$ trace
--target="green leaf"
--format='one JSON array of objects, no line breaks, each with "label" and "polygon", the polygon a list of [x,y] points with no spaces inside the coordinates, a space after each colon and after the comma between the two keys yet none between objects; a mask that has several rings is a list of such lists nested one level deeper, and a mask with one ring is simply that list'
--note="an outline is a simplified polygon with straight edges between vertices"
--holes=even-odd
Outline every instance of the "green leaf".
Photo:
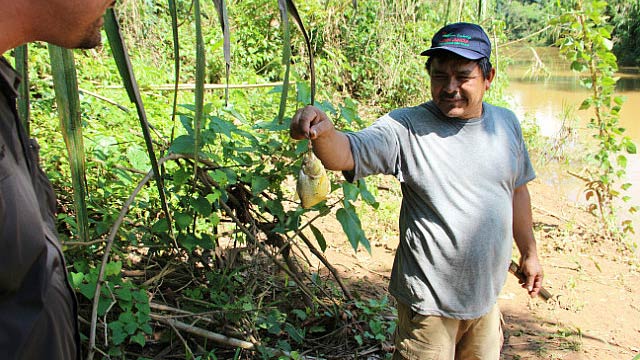
[{"label": "green leaf", "polygon": [[137,169],[146,170],[150,168],[150,163],[147,155],[143,149],[136,145],[135,145],[128,148],[126,152],[126,156],[129,161],[133,167]]},{"label": "green leaf", "polygon": [[308,316],[307,316],[306,312],[300,309],[293,309],[292,312],[298,319],[302,321],[306,320]]},{"label": "green leaf", "polygon": [[344,196],[344,200],[345,202],[350,201],[355,201],[357,198],[360,191],[358,187],[355,185],[351,183],[347,182],[343,182],[342,185]]},{"label": "green leaf", "polygon": [[345,106],[339,105],[340,110],[340,114],[343,119],[349,124],[356,122],[356,123],[360,121],[359,114],[358,116],[357,108],[350,106]]},{"label": "green leaf", "polygon": [[70,277],[71,279],[71,283],[72,287],[77,288],[82,284],[85,276],[83,273],[69,272]]},{"label": "green leaf", "polygon": [[627,158],[623,155],[619,155],[617,158],[617,163],[620,167],[625,168],[627,167]]},{"label": "green leaf", "polygon": [[180,212],[175,213],[175,222],[179,229],[183,230],[188,228],[192,222],[193,220],[192,216],[188,214]]},{"label": "green leaf", "polygon": [[144,334],[142,333],[138,333],[130,337],[130,343],[135,343],[141,346],[143,346],[146,344],[146,340]]},{"label": "green leaf", "polygon": [[303,82],[297,82],[296,84],[297,94],[296,98],[297,98],[298,103],[305,104],[310,104],[311,102],[311,91],[310,87],[307,83]]},{"label": "green leaf", "polygon": [[73,187],[74,204],[76,211],[77,229],[80,240],[85,242],[89,240],[89,224],[86,200],[86,167],[85,162],[80,101],[79,96],[77,75],[72,51],[50,44],[49,49],[56,100],[60,122],[70,162]]},{"label": "green leaf", "polygon": [[259,194],[270,186],[270,184],[269,179],[266,178],[261,176],[255,175],[254,175],[251,180],[251,186],[252,192],[255,196]]},{"label": "green leaf", "polygon": [[571,69],[577,72],[581,72],[585,69],[585,65],[581,62],[579,61],[575,61],[571,63]]},{"label": "green leaf", "polygon": [[116,296],[119,300],[129,302],[133,299],[132,297],[132,293],[130,288],[118,288],[114,291]]},{"label": "green leaf", "polygon": [[637,150],[635,143],[631,141],[628,141],[626,145],[626,150],[628,154],[636,154]]},{"label": "green leaf", "polygon": [[78,285],[78,288],[81,294],[86,298],[92,301],[95,294],[96,287],[96,283],[95,282],[91,283],[82,283]]},{"label": "green leaf", "polygon": [[336,214],[336,216],[339,221],[355,252],[361,243],[370,254],[371,250],[369,242],[362,229],[360,221],[352,206],[351,207],[339,209]]},{"label": "green leaf", "polygon": [[106,264],[105,273],[105,277],[113,276],[116,275],[120,275],[122,268],[122,262],[120,261],[115,261],[113,262],[109,262]]},{"label": "green leaf", "polygon": [[165,218],[161,218],[154,223],[151,229],[152,233],[159,234],[160,234],[164,233],[168,231],[168,223]]},{"label": "green leaf", "polygon": [[186,135],[182,135],[175,139],[168,150],[172,153],[189,155],[195,153],[195,142],[193,137]]},{"label": "green leaf", "polygon": [[285,326],[285,330],[292,339],[299,344],[300,344],[304,342],[304,334],[298,329],[291,324],[286,322]]},{"label": "green leaf", "polygon": [[221,186],[225,186],[229,183],[229,179],[227,173],[221,170],[217,169],[211,174],[212,179]]},{"label": "green leaf", "polygon": [[579,108],[579,110],[586,110],[590,108],[592,104],[592,99],[588,98],[590,99],[585,99],[582,103]]},{"label": "green leaf", "polygon": [[355,335],[354,338],[357,342],[359,346],[361,346],[365,343],[364,342],[361,335]]},{"label": "green leaf", "polygon": [[360,193],[360,195],[365,202],[370,205],[375,209],[379,208],[379,204],[376,200],[374,195],[370,192],[364,179],[360,179],[359,181],[358,179],[358,186]]},{"label": "green leaf", "polygon": [[212,212],[211,203],[205,198],[199,195],[195,198],[191,198],[191,206],[196,212],[205,217],[208,217],[211,213]]},{"label": "green leaf", "polygon": [[178,236],[178,239],[181,246],[182,246],[190,252],[195,248],[198,244],[197,238],[191,234],[185,234],[187,235],[182,235]]},{"label": "green leaf", "polygon": [[311,230],[315,237],[318,244],[319,245],[322,252],[325,252],[327,247],[326,241],[321,231],[316,227],[312,224],[309,224]]},{"label": "green leaf", "polygon": [[124,327],[122,323],[118,321],[114,321],[114,322],[109,323],[108,327],[111,331],[111,340],[115,346],[123,343],[126,340],[127,336],[126,332],[124,331]]}]

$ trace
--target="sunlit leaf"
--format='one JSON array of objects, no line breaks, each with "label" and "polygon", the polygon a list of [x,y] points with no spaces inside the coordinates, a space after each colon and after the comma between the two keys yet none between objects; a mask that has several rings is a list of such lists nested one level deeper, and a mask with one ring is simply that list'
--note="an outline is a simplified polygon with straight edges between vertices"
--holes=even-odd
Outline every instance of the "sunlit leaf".
[{"label": "sunlit leaf", "polygon": [[620,167],[625,168],[626,168],[627,164],[627,158],[623,155],[619,155],[617,158],[617,163]]},{"label": "sunlit leaf", "polygon": [[628,141],[625,147],[628,154],[636,154],[637,150],[636,145],[634,142],[630,141]]}]

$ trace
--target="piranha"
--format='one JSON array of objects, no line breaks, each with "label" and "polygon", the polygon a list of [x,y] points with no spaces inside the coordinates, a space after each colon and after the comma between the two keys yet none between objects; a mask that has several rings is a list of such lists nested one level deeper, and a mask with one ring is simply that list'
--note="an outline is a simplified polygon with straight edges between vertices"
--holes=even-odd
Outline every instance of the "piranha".
[{"label": "piranha", "polygon": [[303,155],[302,165],[300,170],[296,188],[299,199],[300,198],[303,208],[307,209],[326,199],[326,197],[330,191],[331,188],[330,183],[325,170],[320,160],[315,155],[311,149]]}]

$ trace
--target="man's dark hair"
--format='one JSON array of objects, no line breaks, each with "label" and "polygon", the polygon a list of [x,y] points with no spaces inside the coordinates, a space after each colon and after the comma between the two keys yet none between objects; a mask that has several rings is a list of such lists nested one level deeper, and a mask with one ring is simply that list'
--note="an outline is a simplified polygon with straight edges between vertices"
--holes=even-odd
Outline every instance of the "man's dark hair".
[{"label": "man's dark hair", "polygon": [[[476,62],[480,68],[483,75],[484,79],[486,79],[490,76],[492,65],[489,59],[485,57],[477,60],[471,60]],[[429,57],[425,65],[427,71],[430,73],[431,64],[433,59],[437,57],[437,58],[441,58],[450,57],[454,58],[465,59],[464,58],[454,54],[441,55],[439,54]]]}]

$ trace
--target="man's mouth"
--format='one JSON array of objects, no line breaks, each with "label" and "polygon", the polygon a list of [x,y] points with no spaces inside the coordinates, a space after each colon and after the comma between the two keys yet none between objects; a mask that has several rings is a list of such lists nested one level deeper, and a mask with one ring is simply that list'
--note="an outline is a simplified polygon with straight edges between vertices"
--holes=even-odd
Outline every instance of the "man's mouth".
[{"label": "man's mouth", "polygon": [[440,100],[444,102],[452,103],[456,103],[459,102],[464,101],[464,99],[459,97],[441,97]]}]

